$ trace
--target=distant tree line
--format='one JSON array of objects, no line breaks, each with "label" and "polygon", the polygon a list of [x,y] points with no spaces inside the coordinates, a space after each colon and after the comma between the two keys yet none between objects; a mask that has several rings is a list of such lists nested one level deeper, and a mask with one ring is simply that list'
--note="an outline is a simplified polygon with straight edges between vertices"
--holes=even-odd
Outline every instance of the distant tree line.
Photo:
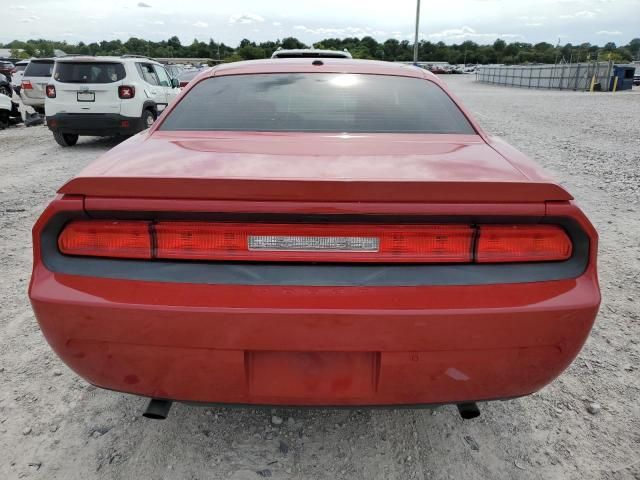
[{"label": "distant tree line", "polygon": [[[229,61],[268,58],[278,48],[305,48],[309,46],[293,37],[257,43],[244,38],[236,48],[210,39],[207,43],[196,39],[190,44],[184,46],[176,35],[166,40],[155,42],[133,37],[124,42],[118,40],[73,44],[42,39],[23,41],[15,40],[1,46],[12,50],[16,57],[52,56],[55,48],[70,54],[111,55],[136,54],[154,57],[208,58]],[[520,42],[507,43],[500,38],[490,45],[481,45],[471,40],[452,45],[439,42],[420,41],[418,58],[422,61],[446,61],[453,64],[485,64],[498,63],[511,64],[571,62],[594,60],[626,62],[640,59],[640,38],[635,38],[628,44],[621,47],[610,41],[603,46],[586,43],[575,45],[568,43],[558,47],[544,41],[536,44]],[[369,36],[361,38],[331,38],[315,43],[314,47],[340,50],[347,49],[355,58],[376,59],[390,61],[411,61],[413,57],[413,44],[407,40],[389,39],[381,43]]]}]

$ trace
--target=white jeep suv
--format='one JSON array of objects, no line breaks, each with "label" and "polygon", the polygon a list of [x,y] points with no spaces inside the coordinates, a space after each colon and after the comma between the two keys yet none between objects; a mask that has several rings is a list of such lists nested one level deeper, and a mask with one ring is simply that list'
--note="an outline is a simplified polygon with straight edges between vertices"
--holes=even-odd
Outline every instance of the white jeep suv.
[{"label": "white jeep suv", "polygon": [[82,56],[57,58],[52,77],[46,88],[45,112],[48,127],[53,133],[55,140],[62,146],[74,146],[80,135],[103,136],[123,135],[129,136],[148,128],[162,111],[180,92],[178,79],[172,79],[160,63],[146,57],[127,55],[120,57],[102,57]]}]

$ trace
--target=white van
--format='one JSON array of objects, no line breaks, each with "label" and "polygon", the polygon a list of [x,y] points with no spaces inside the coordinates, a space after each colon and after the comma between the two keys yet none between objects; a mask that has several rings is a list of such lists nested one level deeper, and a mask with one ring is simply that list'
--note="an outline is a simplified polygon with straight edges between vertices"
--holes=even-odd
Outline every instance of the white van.
[{"label": "white van", "polygon": [[48,126],[53,133],[55,139],[61,146],[74,146],[81,135],[101,136],[124,135],[132,135],[150,127],[161,111],[176,97],[180,90],[178,80],[171,78],[163,66],[158,62],[146,57],[128,55],[120,57],[66,57],[56,59],[52,78],[46,88],[45,112]]}]

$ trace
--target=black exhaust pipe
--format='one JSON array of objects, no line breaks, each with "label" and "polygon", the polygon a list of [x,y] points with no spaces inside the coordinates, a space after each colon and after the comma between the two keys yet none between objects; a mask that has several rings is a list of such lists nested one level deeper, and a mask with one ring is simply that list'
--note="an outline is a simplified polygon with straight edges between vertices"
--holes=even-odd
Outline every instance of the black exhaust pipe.
[{"label": "black exhaust pipe", "polygon": [[461,418],[467,420],[476,418],[480,415],[480,411],[476,403],[475,402],[471,403],[466,403],[456,404]]},{"label": "black exhaust pipe", "polygon": [[155,399],[151,399],[143,415],[146,418],[157,420],[162,420],[166,419],[172,406],[173,401],[167,400]]}]

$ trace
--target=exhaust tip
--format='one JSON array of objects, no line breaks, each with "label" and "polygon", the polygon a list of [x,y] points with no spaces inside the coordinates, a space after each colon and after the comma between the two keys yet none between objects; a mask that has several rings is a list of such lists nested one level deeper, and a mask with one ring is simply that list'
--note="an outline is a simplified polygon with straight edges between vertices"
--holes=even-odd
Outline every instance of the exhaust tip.
[{"label": "exhaust tip", "polygon": [[171,408],[173,402],[168,400],[151,399],[144,413],[143,412],[143,417],[150,419],[157,420],[165,420],[167,417]]},{"label": "exhaust tip", "polygon": [[474,402],[468,403],[457,404],[458,411],[461,418],[465,420],[468,420],[476,418],[480,416],[480,411],[477,404]]}]

